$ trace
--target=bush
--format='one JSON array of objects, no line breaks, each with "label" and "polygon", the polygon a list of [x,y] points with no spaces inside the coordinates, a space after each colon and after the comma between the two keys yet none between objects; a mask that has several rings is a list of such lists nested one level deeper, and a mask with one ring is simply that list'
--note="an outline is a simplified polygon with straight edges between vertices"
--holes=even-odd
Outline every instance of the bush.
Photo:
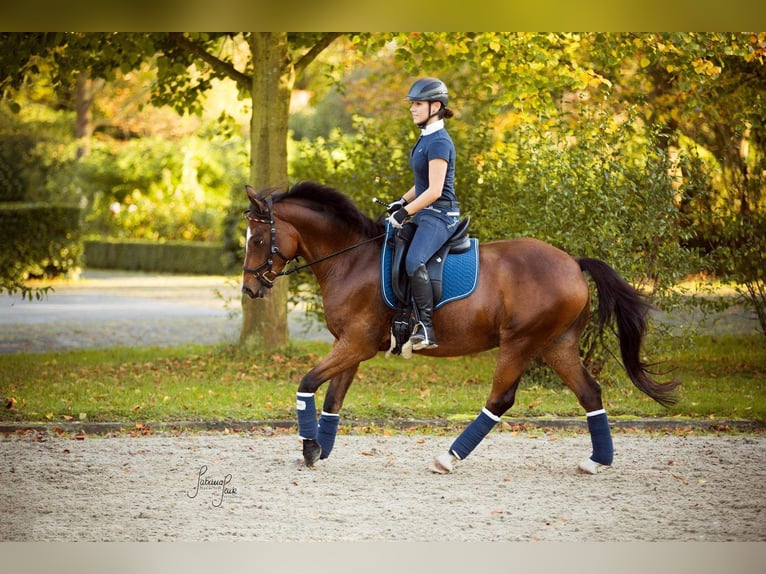
[{"label": "bush", "polygon": [[717,246],[713,254],[720,276],[734,283],[739,295],[738,300],[756,312],[762,334],[766,337],[766,213],[751,213],[746,215],[738,214],[719,220],[716,234],[711,234]]},{"label": "bush", "polygon": [[[675,165],[652,133],[642,128],[640,122],[627,116],[618,122],[612,114],[582,109],[578,123],[570,125],[564,120],[555,125],[518,125],[500,137],[486,128],[456,124],[449,129],[458,150],[456,187],[463,214],[472,216],[471,234],[483,241],[523,236],[537,237],[576,256],[602,258],[634,285],[651,293],[653,303],[667,309],[680,303],[675,284],[690,273],[700,269],[698,254],[683,248],[679,240],[688,229],[676,202],[686,183],[673,179]],[[411,127],[361,124],[356,137],[338,136],[298,144],[301,153],[294,153],[290,168],[293,179],[316,179],[340,188],[370,214],[381,212],[369,202],[372,196],[395,199],[410,187],[412,181],[406,158],[413,141]],[[610,332],[602,342],[594,322],[583,342],[583,353],[594,373],[600,372],[616,345]]]},{"label": "bush", "polygon": [[0,290],[12,293],[19,291],[31,297],[34,290],[27,288],[24,282],[31,278],[48,278],[76,271],[81,265],[82,248],[80,225],[81,209],[70,206],[34,204],[8,204],[0,204],[0,244],[3,248],[0,252]]},{"label": "bush", "polygon": [[85,261],[88,268],[100,268],[174,273],[211,274],[224,274],[221,245],[202,242],[181,242],[177,241],[159,242],[146,240],[126,241],[97,241],[87,240],[85,244]]},{"label": "bush", "polygon": [[0,134],[0,202],[19,202],[25,200],[28,183],[29,160],[31,151],[35,144],[33,138],[24,134],[14,134],[3,131]]}]

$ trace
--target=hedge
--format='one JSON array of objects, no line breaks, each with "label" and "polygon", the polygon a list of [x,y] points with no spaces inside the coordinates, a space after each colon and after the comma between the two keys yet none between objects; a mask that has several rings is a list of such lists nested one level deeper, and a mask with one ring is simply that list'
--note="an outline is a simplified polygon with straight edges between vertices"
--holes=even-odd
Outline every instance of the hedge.
[{"label": "hedge", "polygon": [[203,242],[179,241],[157,242],[146,240],[118,241],[85,240],[85,265],[89,268],[113,269],[156,272],[204,274],[225,274],[225,267],[222,261],[222,245]]},{"label": "hedge", "polygon": [[0,272],[5,281],[23,281],[31,277],[50,277],[60,275],[76,269],[81,266],[82,246],[80,224],[81,211],[79,207],[62,205],[19,203],[0,203]]}]

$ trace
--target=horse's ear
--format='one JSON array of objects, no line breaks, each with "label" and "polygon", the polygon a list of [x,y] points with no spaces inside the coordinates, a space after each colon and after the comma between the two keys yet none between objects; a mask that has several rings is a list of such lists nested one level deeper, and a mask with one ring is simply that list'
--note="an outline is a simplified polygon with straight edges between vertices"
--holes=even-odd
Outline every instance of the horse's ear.
[{"label": "horse's ear", "polygon": [[259,214],[265,216],[269,214],[269,208],[267,204],[264,200],[261,193],[257,192],[251,185],[245,185],[246,191],[250,201],[252,213]]},{"label": "horse's ear", "polygon": [[260,199],[257,192],[256,191],[253,187],[249,185],[245,185],[245,187],[247,194],[249,198],[252,203],[256,203],[256,201]]}]

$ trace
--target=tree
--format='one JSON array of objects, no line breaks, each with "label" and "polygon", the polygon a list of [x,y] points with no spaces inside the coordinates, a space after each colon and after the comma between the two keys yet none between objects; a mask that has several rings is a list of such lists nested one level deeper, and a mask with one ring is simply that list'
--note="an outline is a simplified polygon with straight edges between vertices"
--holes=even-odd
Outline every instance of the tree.
[{"label": "tree", "polygon": [[[250,184],[258,189],[283,188],[287,185],[287,127],[291,94],[296,81],[312,61],[338,37],[338,33],[312,34],[291,34],[280,32],[237,34],[191,34],[173,33],[155,36],[155,45],[159,51],[158,64],[158,88],[153,94],[154,102],[171,104],[180,111],[194,110],[212,78],[228,78],[236,82],[241,94],[252,101],[250,132]],[[288,282],[275,282],[269,297],[257,301],[242,296],[243,318],[240,341],[253,340],[256,346],[268,350],[283,346],[288,342],[287,319],[287,304]],[[235,188],[232,205],[240,205],[242,188]],[[197,67],[197,73],[188,73],[191,66]]]},{"label": "tree", "polygon": [[[213,78],[229,78],[236,82],[241,94],[252,101],[250,140],[250,183],[257,188],[278,188],[287,185],[287,124],[291,92],[297,79],[311,62],[338,37],[340,33],[290,34],[277,32],[236,34],[223,33],[103,34],[3,34],[0,39],[3,49],[0,58],[0,71],[5,78],[0,84],[4,95],[36,73],[41,57],[55,61],[55,81],[61,83],[87,77],[109,79],[116,69],[128,70],[138,67],[143,61],[156,55],[158,80],[153,87],[152,98],[155,103],[171,105],[180,112],[199,112],[202,97]],[[277,282],[269,298],[252,301],[242,297],[244,315],[241,339],[254,338],[259,346],[270,349],[287,344],[287,282]]]}]

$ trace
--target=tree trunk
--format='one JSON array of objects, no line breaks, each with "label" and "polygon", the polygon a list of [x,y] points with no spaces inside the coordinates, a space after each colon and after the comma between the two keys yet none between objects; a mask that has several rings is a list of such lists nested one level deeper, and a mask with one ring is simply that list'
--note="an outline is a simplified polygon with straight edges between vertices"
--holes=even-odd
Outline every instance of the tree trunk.
[{"label": "tree trunk", "polygon": [[89,155],[91,142],[91,138],[94,129],[92,107],[95,95],[104,86],[104,80],[99,78],[93,80],[87,71],[83,71],[78,74],[77,80],[75,97],[76,115],[75,136],[79,141],[77,152],[77,158]]},{"label": "tree trunk", "polygon": [[[285,188],[287,184],[287,129],[290,97],[295,77],[294,67],[289,58],[287,33],[252,33],[249,40],[254,66],[252,85],[252,101],[250,167],[250,182],[256,189]],[[273,350],[288,344],[287,311],[288,278],[279,278],[266,298],[252,300],[242,295],[243,320],[239,342],[251,344],[260,350]]]}]

